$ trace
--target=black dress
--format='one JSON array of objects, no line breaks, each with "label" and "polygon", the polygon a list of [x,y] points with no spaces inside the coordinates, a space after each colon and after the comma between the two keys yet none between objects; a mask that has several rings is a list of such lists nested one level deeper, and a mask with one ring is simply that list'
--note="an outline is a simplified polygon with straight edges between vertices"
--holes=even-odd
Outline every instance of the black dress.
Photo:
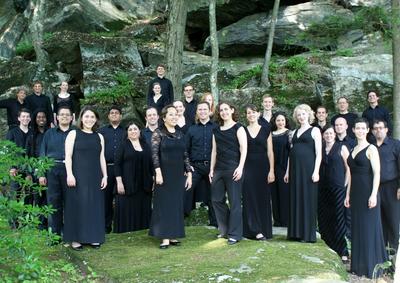
[{"label": "black dress", "polygon": [[151,213],[151,206],[153,177],[153,171],[150,147],[145,142],[141,142],[142,151],[136,151],[133,146],[130,140],[126,139],[117,150],[115,158],[115,164],[114,168],[116,177],[121,177],[125,191],[124,195],[117,194],[115,198],[114,233],[120,233],[145,229],[149,228]]},{"label": "black dress", "polygon": [[71,94],[68,97],[64,98],[62,98],[57,95],[54,97],[53,102],[53,111],[56,115],[57,113],[59,108],[62,107],[66,107],[70,109],[71,111],[71,113],[75,113],[75,110],[73,98]]},{"label": "black dress", "polygon": [[380,199],[378,193],[377,198],[377,205],[371,209],[368,208],[368,201],[373,188],[373,174],[370,161],[365,154],[368,147],[362,150],[353,158],[352,153],[348,158],[348,163],[351,173],[351,182],[350,199],[352,240],[351,241],[351,271],[360,276],[364,275],[371,278],[373,274],[374,267],[378,264],[385,262],[387,258],[384,242],[381,220]]},{"label": "black dress", "polygon": [[344,201],[346,196],[346,189],[344,185],[345,181],[345,175],[346,171],[344,162],[341,153],[342,144],[338,142],[335,142],[327,155],[324,147],[322,154],[322,160],[320,170],[320,177],[318,199],[318,226],[321,237],[331,249],[332,249],[340,256],[348,256],[347,243],[345,238],[346,234],[346,225]]},{"label": "black dress", "polygon": [[191,171],[183,133],[177,130],[173,133],[168,132],[164,127],[162,130],[158,129],[153,133],[152,140],[152,155],[154,168],[160,168],[163,176],[163,185],[155,185],[153,200],[153,209],[150,228],[149,235],[162,239],[168,239],[181,238],[185,236],[184,225],[183,199],[185,188],[185,178],[184,173]]},{"label": "black dress", "polygon": [[270,189],[268,182],[268,174],[270,167],[267,152],[267,140],[271,132],[266,127],[261,127],[256,137],[253,138],[246,127],[248,146],[247,156],[244,168],[243,193],[243,235],[247,238],[255,238],[258,233],[262,233],[267,238],[272,238],[271,196]]},{"label": "black dress", "polygon": [[157,100],[157,102],[154,101],[154,93],[153,95],[148,97],[147,100],[147,106],[150,107],[155,107],[157,110],[158,114],[161,114],[161,110],[167,105],[171,103],[168,98],[164,95],[160,95],[162,96]]},{"label": "black dress", "polygon": [[102,175],[100,162],[101,144],[100,138],[98,133],[86,133],[80,130],[76,130],[76,136],[74,144],[72,160],[72,168],[73,174],[76,180],[76,187],[68,188],[65,195],[64,220],[64,233],[63,237],[65,242],[94,243],[103,243],[105,240],[104,193],[101,189],[101,185]]},{"label": "black dress", "polygon": [[314,170],[316,154],[314,140],[311,135],[313,127],[309,127],[300,137],[297,137],[297,129],[294,133],[292,141],[293,146],[290,152],[289,187],[289,199],[290,203],[289,208],[288,239],[299,240],[307,242],[316,242],[316,236],[317,201],[318,185],[312,181],[312,174]]},{"label": "black dress", "polygon": [[274,153],[274,159],[275,181],[271,185],[272,207],[274,226],[281,227],[287,227],[288,223],[289,211],[289,184],[284,182],[284,178],[286,171],[290,148],[289,134],[290,130],[284,132],[279,134],[272,134],[273,147]]}]

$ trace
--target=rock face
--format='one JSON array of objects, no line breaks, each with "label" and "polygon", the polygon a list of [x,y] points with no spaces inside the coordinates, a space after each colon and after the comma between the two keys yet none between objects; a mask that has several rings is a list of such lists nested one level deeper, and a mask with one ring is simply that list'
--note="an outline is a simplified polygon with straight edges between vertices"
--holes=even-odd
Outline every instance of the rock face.
[{"label": "rock face", "polygon": [[340,4],[347,8],[352,8],[365,7],[390,7],[391,3],[390,4],[390,0],[340,0],[339,3]]},{"label": "rock face", "polygon": [[20,40],[23,34],[27,27],[28,23],[28,19],[21,13],[11,18],[8,22],[4,24],[3,28],[0,29],[0,57],[7,59],[12,59],[15,55],[15,49],[16,45]]},{"label": "rock face", "polygon": [[[302,4],[280,8],[275,33],[274,44],[278,46],[291,46],[305,48],[312,46],[319,46],[320,42],[315,42],[302,40],[299,36],[312,23],[318,23],[323,21],[325,17],[333,15],[339,15],[349,17],[353,17],[353,13],[349,10],[337,5],[333,4],[329,1],[324,1],[320,2],[310,2]],[[250,54],[264,54],[265,52],[271,20],[271,15],[266,13],[260,13],[246,17],[235,23],[218,31],[218,37],[220,52],[220,56],[228,57],[237,55]],[[204,49],[208,54],[210,51],[210,42],[208,37],[204,45]]]},{"label": "rock face", "polygon": [[24,85],[29,85],[36,76],[37,68],[38,67],[37,63],[26,61],[20,57],[16,57],[11,60],[4,62],[0,64],[0,94],[5,92],[12,87]]},{"label": "rock face", "polygon": [[[354,110],[359,111],[359,112],[365,109],[366,103],[366,95],[369,89],[378,89],[381,95],[381,99],[385,100],[391,97],[391,89],[393,85],[393,80],[392,55],[386,54],[382,54],[378,55],[374,54],[352,57],[334,57],[331,61],[332,76],[334,84],[333,85],[333,95],[335,100],[341,96],[348,97],[350,104]],[[391,104],[385,103],[391,108]]]}]

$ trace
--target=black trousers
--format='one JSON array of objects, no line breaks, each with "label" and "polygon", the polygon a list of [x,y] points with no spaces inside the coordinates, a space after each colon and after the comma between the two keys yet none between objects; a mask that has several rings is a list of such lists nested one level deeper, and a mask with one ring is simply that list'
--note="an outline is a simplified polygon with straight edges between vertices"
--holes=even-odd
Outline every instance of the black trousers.
[{"label": "black trousers", "polygon": [[67,188],[67,176],[65,167],[65,163],[55,163],[54,167],[50,169],[47,174],[47,187],[48,185],[47,194],[47,204],[52,206],[52,208],[56,211],[49,215],[48,222],[48,226],[52,232],[57,234],[61,236],[63,228],[64,204],[65,196],[65,192]]},{"label": "black trousers", "polygon": [[399,237],[400,211],[400,200],[397,200],[397,194],[398,184],[396,180],[380,184],[379,192],[381,199],[381,214],[382,224],[385,246],[389,245],[389,247],[397,251],[398,247]]},{"label": "black trousers", "polygon": [[[238,181],[233,181],[233,174],[234,170],[216,170],[214,174],[211,186],[211,196],[220,234],[225,235],[236,240],[241,240],[243,233],[242,204],[241,206],[243,177]],[[229,208],[226,202],[226,193],[229,201]]]},{"label": "black trousers", "polygon": [[195,201],[201,201],[206,204],[208,208],[208,212],[209,224],[212,226],[217,226],[217,223],[214,210],[211,201],[211,185],[209,181],[209,177],[210,165],[202,162],[196,162],[192,164],[194,171],[192,174],[192,189],[185,191],[184,198],[184,209],[185,215],[189,215],[195,206]]},{"label": "black trousers", "polygon": [[105,229],[106,233],[107,233],[111,232],[112,228],[112,224],[114,213],[113,203],[114,199],[116,183],[116,181],[114,169],[114,165],[107,165],[107,176],[108,174],[107,182],[107,186],[104,191],[105,195],[104,194],[105,215]]}]

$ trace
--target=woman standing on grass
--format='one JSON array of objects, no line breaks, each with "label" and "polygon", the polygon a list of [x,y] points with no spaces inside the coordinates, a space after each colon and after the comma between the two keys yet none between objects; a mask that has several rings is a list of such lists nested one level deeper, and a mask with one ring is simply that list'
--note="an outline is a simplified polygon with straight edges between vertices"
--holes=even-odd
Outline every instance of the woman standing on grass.
[{"label": "woman standing on grass", "polygon": [[272,145],[272,140],[270,127],[262,127],[258,122],[260,113],[254,104],[246,107],[246,116],[249,123],[246,129],[247,139],[248,143],[247,154],[244,170],[245,172],[243,184],[243,233],[246,238],[252,238],[260,241],[264,241],[272,237],[271,197],[271,193],[269,184],[275,180],[274,169],[274,157]]}]

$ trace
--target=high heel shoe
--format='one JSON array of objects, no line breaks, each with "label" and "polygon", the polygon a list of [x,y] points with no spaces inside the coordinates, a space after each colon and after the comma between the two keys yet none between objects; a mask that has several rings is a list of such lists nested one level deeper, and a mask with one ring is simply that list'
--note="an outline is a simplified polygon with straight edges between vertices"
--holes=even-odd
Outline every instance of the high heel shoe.
[{"label": "high heel shoe", "polygon": [[173,246],[180,246],[181,244],[182,243],[178,240],[170,240],[170,245]]}]

